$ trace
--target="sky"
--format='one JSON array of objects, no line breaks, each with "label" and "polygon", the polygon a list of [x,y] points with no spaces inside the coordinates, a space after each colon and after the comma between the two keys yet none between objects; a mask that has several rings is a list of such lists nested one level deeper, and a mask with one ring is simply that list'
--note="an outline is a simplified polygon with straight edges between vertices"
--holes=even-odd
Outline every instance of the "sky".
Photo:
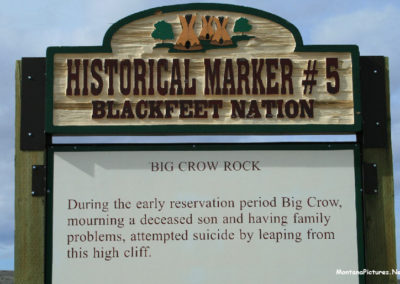
[{"label": "sky", "polygon": [[[173,1],[93,0],[41,0],[37,1],[19,0],[3,0],[0,12],[0,35],[3,40],[0,46],[0,64],[1,68],[0,85],[0,181],[0,270],[14,270],[14,151],[15,87],[15,62],[23,57],[45,57],[47,46],[72,46],[101,45],[104,34],[111,25],[120,19],[134,13],[147,9],[171,4],[190,3],[186,1]],[[392,124],[392,143],[394,161],[397,247],[397,254],[400,255],[400,174],[400,111],[400,79],[400,55],[397,49],[400,45],[400,2],[396,0],[371,1],[367,0],[302,0],[242,1],[212,1],[214,2],[241,5],[255,8],[275,14],[294,24],[301,33],[304,44],[355,44],[359,46],[361,55],[381,55],[389,57]]]}]

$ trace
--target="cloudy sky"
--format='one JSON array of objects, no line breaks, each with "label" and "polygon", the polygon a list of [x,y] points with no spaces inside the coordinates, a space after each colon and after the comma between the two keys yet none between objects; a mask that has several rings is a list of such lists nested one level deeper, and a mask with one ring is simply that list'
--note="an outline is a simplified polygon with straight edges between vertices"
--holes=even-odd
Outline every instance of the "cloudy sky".
[{"label": "cloudy sky", "polygon": [[[2,67],[0,79],[0,158],[0,270],[12,270],[14,261],[13,255],[14,223],[14,115],[15,101],[14,83],[15,61],[23,57],[44,57],[47,46],[68,46],[101,45],[105,31],[115,22],[133,13],[146,9],[169,4],[188,3],[187,1],[172,1],[96,0],[41,0],[37,1],[19,0],[3,0],[0,12],[0,33],[2,40],[0,47],[0,66]],[[361,55],[381,55],[388,56],[390,61],[390,77],[392,120],[392,137],[395,173],[400,171],[400,111],[400,79],[400,57],[397,49],[400,45],[400,2],[396,0],[355,0],[351,1],[345,0],[291,0],[243,1],[217,1],[223,3],[227,3],[252,7],[273,13],[287,20],[296,26],[302,35],[304,44],[355,44],[359,46]],[[396,218],[400,220],[400,176],[395,174]],[[400,232],[397,228],[397,243],[400,244]]]}]

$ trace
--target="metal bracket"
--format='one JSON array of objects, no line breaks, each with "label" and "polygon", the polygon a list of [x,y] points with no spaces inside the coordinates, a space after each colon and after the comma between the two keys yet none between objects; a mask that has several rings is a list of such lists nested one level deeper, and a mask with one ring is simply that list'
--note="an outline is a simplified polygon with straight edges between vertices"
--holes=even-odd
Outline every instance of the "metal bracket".
[{"label": "metal bracket", "polygon": [[45,58],[22,58],[22,68],[21,91],[21,111],[20,146],[21,150],[44,150],[46,143],[46,137],[44,132],[45,124]]},{"label": "metal bracket", "polygon": [[363,125],[363,143],[365,148],[386,148],[388,144],[387,138],[386,125],[387,108],[386,95],[386,77],[387,75],[385,63],[385,57],[381,56],[360,56],[360,70],[361,94]]},{"label": "metal bracket", "polygon": [[46,166],[42,165],[33,165],[32,168],[32,188],[31,195],[35,197],[44,196],[46,191]]},{"label": "metal bracket", "polygon": [[378,192],[378,181],[377,168],[377,164],[373,163],[363,163],[362,172],[363,170],[363,188],[365,193],[370,194],[377,194]]}]

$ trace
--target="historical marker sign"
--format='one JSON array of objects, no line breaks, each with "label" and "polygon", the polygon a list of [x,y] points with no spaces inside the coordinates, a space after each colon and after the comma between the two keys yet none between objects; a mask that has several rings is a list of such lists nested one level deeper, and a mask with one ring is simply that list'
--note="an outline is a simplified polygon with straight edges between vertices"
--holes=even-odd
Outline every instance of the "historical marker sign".
[{"label": "historical marker sign", "polygon": [[305,46],[298,31],[293,25],[274,15],[250,8],[208,3],[171,6],[152,9],[126,17],[115,24],[106,32],[102,46],[86,47],[49,47],[47,53],[47,102],[50,112],[47,118],[47,131],[53,133],[164,133],[216,133],[239,132],[243,133],[290,132],[348,132],[360,129],[360,121],[358,58],[358,46]]},{"label": "historical marker sign", "polygon": [[[17,103],[16,146],[16,188],[30,191],[16,190],[16,282],[36,281],[48,284],[89,283],[341,283],[389,282],[395,279],[394,241],[394,233],[392,167],[390,141],[390,120],[384,58],[363,57],[361,76],[359,70],[359,51],[356,45],[304,45],[296,27],[281,18],[266,12],[246,7],[208,3],[160,7],[133,14],[115,23],[106,33],[102,46],[70,47],[48,47],[46,59],[26,59],[17,64]],[[218,144],[184,145],[54,145],[50,138],[57,134],[155,135],[168,134],[326,134],[351,133],[357,136],[357,143]],[[44,61],[46,65],[46,128],[36,115],[43,105]],[[40,246],[44,232],[42,221],[46,220],[46,246]],[[362,112],[360,104],[360,75],[363,88]],[[363,227],[363,220],[376,220]]]},{"label": "historical marker sign", "polygon": [[[358,271],[364,268],[361,201],[360,156],[358,145],[342,144],[293,144],[289,145],[202,145],[71,147],[54,147],[48,150],[47,255],[47,284],[119,282],[158,283],[276,283],[361,283],[363,275],[341,275],[343,271]],[[117,22],[106,32],[102,46],[84,47],[49,47],[47,53],[47,132],[51,134],[167,134],[332,133],[361,131],[358,46],[304,46],[297,28],[277,16],[250,8],[218,4],[188,4],[151,9],[127,17]]]}]

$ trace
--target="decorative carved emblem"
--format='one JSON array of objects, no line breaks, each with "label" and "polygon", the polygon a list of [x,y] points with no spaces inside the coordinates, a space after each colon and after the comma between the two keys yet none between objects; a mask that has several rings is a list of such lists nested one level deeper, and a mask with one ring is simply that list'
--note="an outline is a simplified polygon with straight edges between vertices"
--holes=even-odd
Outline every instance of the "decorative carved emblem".
[{"label": "decorative carved emblem", "polygon": [[214,17],[208,15],[206,16],[202,16],[202,29],[200,34],[199,37],[200,40],[211,40],[215,32],[214,31],[213,25],[212,25]]},{"label": "decorative carved emblem", "polygon": [[172,25],[164,21],[157,22],[155,25],[155,29],[151,34],[154,39],[161,39],[163,43],[157,43],[153,48],[168,48],[170,53],[179,52],[205,52],[206,50],[220,48],[237,48],[237,42],[251,39],[255,37],[243,34],[252,30],[252,26],[246,18],[240,18],[236,20],[233,31],[243,33],[240,35],[230,36],[227,29],[229,25],[230,20],[228,17],[220,16],[214,16],[206,15],[201,17],[202,28],[199,36],[196,35],[195,28],[197,15],[188,14],[184,16],[179,15],[180,24],[182,29],[175,44],[163,42],[166,40],[173,40],[174,38]]}]

